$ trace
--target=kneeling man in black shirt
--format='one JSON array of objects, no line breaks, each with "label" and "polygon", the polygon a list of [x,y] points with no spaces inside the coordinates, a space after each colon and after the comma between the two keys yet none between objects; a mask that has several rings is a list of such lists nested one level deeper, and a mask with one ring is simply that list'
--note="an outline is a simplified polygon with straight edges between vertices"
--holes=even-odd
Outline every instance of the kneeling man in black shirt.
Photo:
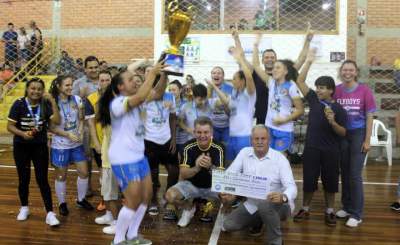
[{"label": "kneeling man in black shirt", "polygon": [[[185,143],[182,156],[182,162],[180,165],[180,181],[175,185],[167,190],[166,197],[168,203],[182,207],[183,211],[177,226],[185,227],[189,224],[191,219],[194,215],[196,208],[193,204],[192,200],[195,198],[218,198],[218,194],[211,191],[212,176],[211,173],[212,168],[224,168],[224,149],[222,144],[213,141],[212,137],[213,133],[213,128],[211,120],[207,117],[198,117],[195,121],[195,127],[194,132],[195,138]],[[163,219],[174,219],[176,215],[173,209],[168,209],[169,211]]]}]

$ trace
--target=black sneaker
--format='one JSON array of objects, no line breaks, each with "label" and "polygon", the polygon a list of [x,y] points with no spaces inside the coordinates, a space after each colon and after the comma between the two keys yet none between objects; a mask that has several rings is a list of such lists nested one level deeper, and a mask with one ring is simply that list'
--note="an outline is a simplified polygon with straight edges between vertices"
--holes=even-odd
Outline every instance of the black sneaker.
[{"label": "black sneaker", "polygon": [[236,208],[240,205],[241,201],[237,198],[232,202],[231,206],[234,210]]},{"label": "black sneaker", "polygon": [[325,213],[325,224],[328,226],[336,226],[337,221],[336,220],[336,216],[333,212],[331,213]]},{"label": "black sneaker", "polygon": [[400,203],[398,202],[394,202],[390,207],[391,209],[396,211],[400,211]]},{"label": "black sneaker", "polygon": [[300,209],[298,213],[293,217],[293,221],[296,222],[300,222],[304,220],[308,220],[310,215],[310,212],[303,209]]},{"label": "black sneaker", "polygon": [[59,214],[63,216],[68,216],[69,212],[68,207],[67,209],[67,204],[65,203],[61,203],[59,206]]},{"label": "black sneaker", "polygon": [[94,210],[94,208],[86,199],[82,199],[82,201],[78,201],[76,202],[77,206],[84,209],[89,211]]},{"label": "black sneaker", "polygon": [[263,229],[263,223],[259,223],[261,224],[257,226],[254,226],[250,227],[248,231],[248,235],[254,237],[258,237],[262,235]]},{"label": "black sneaker", "polygon": [[172,209],[166,209],[165,213],[163,217],[164,221],[165,220],[175,221],[178,220],[177,213],[176,215],[176,210]]}]

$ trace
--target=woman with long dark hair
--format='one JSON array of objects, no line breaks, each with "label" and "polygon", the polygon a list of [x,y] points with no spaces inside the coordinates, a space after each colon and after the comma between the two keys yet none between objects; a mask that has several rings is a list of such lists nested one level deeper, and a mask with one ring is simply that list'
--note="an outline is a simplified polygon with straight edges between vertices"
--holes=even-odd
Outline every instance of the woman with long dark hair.
[{"label": "woman with long dark hair", "polygon": [[340,67],[339,74],[342,83],[336,87],[334,98],[347,111],[347,123],[346,128],[347,132],[341,147],[341,162],[340,166],[341,170],[342,190],[342,202],[343,208],[335,214],[339,218],[348,218],[345,226],[352,227],[356,227],[362,222],[363,212],[364,198],[362,174],[363,164],[366,154],[370,148],[370,140],[372,132],[373,114],[376,110],[375,100],[372,92],[368,86],[358,81],[358,68],[356,62],[346,59]]},{"label": "woman with long dark hair", "polygon": [[151,69],[143,84],[134,81],[135,75],[128,71],[123,71],[113,77],[111,84],[106,90],[99,101],[99,120],[103,127],[111,126],[112,134],[108,154],[112,169],[126,201],[120,211],[118,217],[116,225],[116,231],[113,244],[121,244],[127,239],[138,244],[152,244],[152,242],[138,236],[138,230],[152,196],[152,182],[149,165],[144,153],[144,136],[145,130],[142,117],[141,106],[152,90],[156,77],[164,66],[162,61]]},{"label": "woman with long dark hair", "polygon": [[44,202],[47,214],[46,223],[51,226],[55,226],[60,224],[53,210],[52,203],[51,190],[48,181],[48,161],[47,130],[50,123],[56,125],[60,123],[60,115],[54,98],[50,95],[44,94],[45,84],[40,78],[34,78],[27,82],[26,87],[25,96],[15,101],[9,112],[7,130],[14,135],[13,144],[13,154],[16,164],[19,181],[18,191],[21,204],[21,208],[17,218],[19,222],[27,219],[30,213],[28,206],[28,202],[31,165],[31,161],[33,162],[36,179],[38,185]]},{"label": "woman with long dark hair", "polygon": [[78,175],[77,182],[77,189],[78,195],[76,203],[78,206],[87,210],[93,210],[92,206],[85,198],[88,187],[88,170],[87,163],[82,142],[83,132],[83,125],[84,119],[83,104],[80,97],[72,94],[72,86],[73,78],[70,76],[58,76],[51,84],[50,92],[56,100],[57,104],[60,109],[61,124],[51,128],[52,132],[55,134],[52,139],[51,146],[51,160],[56,169],[56,173],[55,188],[59,203],[59,211],[62,216],[68,216],[69,212],[65,198],[66,194],[66,180],[69,164],[74,163],[76,166]]}]

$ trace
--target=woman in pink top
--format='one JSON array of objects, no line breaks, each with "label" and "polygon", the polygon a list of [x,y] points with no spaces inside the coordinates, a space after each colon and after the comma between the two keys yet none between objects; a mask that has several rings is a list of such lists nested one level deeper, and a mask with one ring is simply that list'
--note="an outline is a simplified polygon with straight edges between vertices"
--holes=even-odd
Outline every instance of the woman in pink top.
[{"label": "woman in pink top", "polygon": [[373,114],[376,110],[375,100],[372,92],[368,86],[358,81],[358,68],[356,62],[349,60],[345,60],[340,68],[339,73],[342,83],[336,87],[334,97],[338,103],[340,103],[347,113],[347,124],[346,126],[347,132],[342,144],[341,168],[342,190],[342,202],[343,208],[335,214],[339,218],[349,218],[346,223],[346,226],[353,227],[357,227],[362,221],[364,201],[362,173],[364,159],[370,148],[370,139],[372,131]]}]

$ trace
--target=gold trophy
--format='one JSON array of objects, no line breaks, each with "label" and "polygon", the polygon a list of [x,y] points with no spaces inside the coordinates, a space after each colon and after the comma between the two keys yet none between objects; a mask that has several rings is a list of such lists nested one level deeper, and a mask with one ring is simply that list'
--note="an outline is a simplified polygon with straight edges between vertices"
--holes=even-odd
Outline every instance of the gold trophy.
[{"label": "gold trophy", "polygon": [[194,17],[194,13],[193,6],[188,7],[186,12],[179,8],[178,0],[174,0],[168,4],[168,17],[167,22],[169,39],[170,43],[170,48],[166,52],[166,60],[165,64],[169,65],[165,70],[167,74],[179,76],[183,76],[183,72],[184,58],[180,51],[179,47],[187,35],[190,29],[191,24]]}]

